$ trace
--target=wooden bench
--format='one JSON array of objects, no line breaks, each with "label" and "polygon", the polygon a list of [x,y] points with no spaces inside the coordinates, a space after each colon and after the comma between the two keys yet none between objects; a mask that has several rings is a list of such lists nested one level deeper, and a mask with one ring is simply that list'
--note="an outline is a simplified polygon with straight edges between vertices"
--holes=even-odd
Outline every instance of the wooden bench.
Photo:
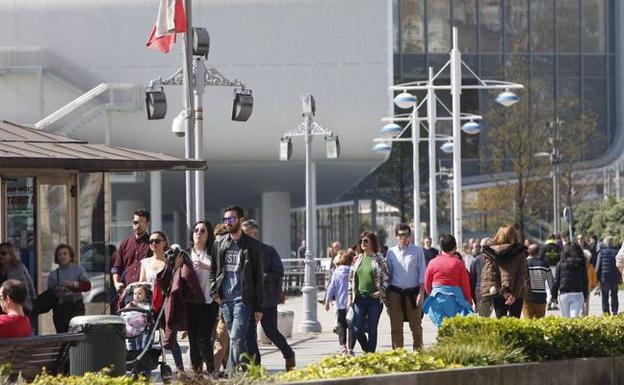
[{"label": "wooden bench", "polygon": [[11,379],[15,380],[20,372],[22,377],[28,381],[32,381],[45,367],[48,374],[58,374],[63,372],[66,363],[69,358],[69,349],[71,345],[86,338],[83,333],[62,333],[62,334],[35,336],[24,338],[20,338],[0,339],[0,364],[11,364]]}]

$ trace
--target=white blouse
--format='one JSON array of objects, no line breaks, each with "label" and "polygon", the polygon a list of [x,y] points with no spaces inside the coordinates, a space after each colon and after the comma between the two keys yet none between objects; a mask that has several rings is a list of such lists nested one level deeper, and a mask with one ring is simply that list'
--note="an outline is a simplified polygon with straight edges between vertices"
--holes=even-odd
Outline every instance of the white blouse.
[{"label": "white blouse", "polygon": [[200,285],[205,297],[205,303],[212,303],[213,300],[210,294],[211,288],[210,278],[211,258],[209,254],[204,250],[203,250],[198,253],[195,249],[191,249],[191,262],[196,262],[197,261],[203,263],[208,266],[209,270],[199,269],[195,269],[196,274],[198,278]]}]

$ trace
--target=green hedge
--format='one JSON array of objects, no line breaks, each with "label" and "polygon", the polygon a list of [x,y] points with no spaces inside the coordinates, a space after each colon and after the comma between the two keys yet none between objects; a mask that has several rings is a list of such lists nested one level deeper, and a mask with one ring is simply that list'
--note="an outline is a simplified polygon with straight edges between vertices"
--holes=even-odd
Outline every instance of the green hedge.
[{"label": "green hedge", "polygon": [[624,316],[588,317],[571,319],[556,317],[551,317],[535,320],[529,320],[510,318],[503,318],[499,319],[472,317],[457,317],[445,320],[439,330],[438,341],[457,340],[466,335],[498,335],[505,344],[521,349],[530,361],[538,361],[571,358],[617,356],[624,355]]}]

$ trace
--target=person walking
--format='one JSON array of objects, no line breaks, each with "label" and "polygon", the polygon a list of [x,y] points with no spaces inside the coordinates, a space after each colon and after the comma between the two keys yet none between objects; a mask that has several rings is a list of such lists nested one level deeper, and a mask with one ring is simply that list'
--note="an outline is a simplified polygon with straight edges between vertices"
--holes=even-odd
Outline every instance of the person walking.
[{"label": "person walking", "polygon": [[14,245],[9,242],[0,242],[0,283],[10,279],[15,279],[19,281],[23,284],[26,291],[26,296],[22,302],[23,309],[25,314],[30,317],[35,315],[31,314],[33,310],[35,300],[37,296],[31,276],[24,264],[20,260],[16,253]]},{"label": "person walking", "polygon": [[[280,302],[280,298],[282,294],[282,282],[284,273],[284,269],[280,257],[275,248],[264,243],[260,242],[264,257],[264,306],[262,318],[260,322],[265,334],[281,352],[285,362],[285,367],[286,371],[290,371],[296,367],[295,353],[285,338],[278,329],[278,313],[277,306]],[[247,339],[249,354],[254,357],[257,365],[261,365],[261,360],[260,353],[257,342],[257,330],[256,323],[250,320],[248,330]],[[259,225],[255,219],[249,219],[244,221],[242,227],[245,234],[258,241],[259,239]]]},{"label": "person walking", "polygon": [[428,265],[430,261],[438,255],[439,255],[439,251],[434,247],[432,245],[432,241],[431,237],[428,236],[423,239],[423,250],[425,257],[425,261],[426,265]]},{"label": "person walking", "polygon": [[352,355],[355,342],[353,335],[353,331],[347,320],[346,316],[348,311],[349,281],[349,277],[352,260],[352,254],[347,252],[342,252],[336,261],[336,266],[331,276],[330,282],[328,286],[325,302],[325,309],[329,311],[331,301],[334,301],[337,312],[337,326],[336,330],[338,337],[340,348],[340,353]]},{"label": "person walking", "polygon": [[150,214],[148,210],[140,209],[133,213],[132,226],[133,234],[121,242],[115,253],[111,270],[114,287],[118,293],[122,291],[124,286],[128,284],[139,280],[141,267],[140,261],[148,256],[150,250],[149,243],[149,234],[147,231],[150,221]]},{"label": "person walking", "polygon": [[413,350],[423,349],[422,306],[424,299],[424,289],[426,264],[423,249],[411,242],[411,229],[409,225],[402,223],[395,227],[395,235],[399,244],[389,249],[386,258],[389,285],[386,291],[386,305],[391,325],[391,336],[393,349],[404,347],[403,322],[407,319],[412,335]]},{"label": "person walking", "polygon": [[75,263],[75,254],[73,248],[66,244],[61,244],[56,247],[54,255],[54,262],[60,266],[51,272],[48,276],[47,288],[54,291],[59,300],[53,310],[53,322],[57,333],[66,333],[69,328],[69,324],[71,319],[76,316],[80,316],[85,314],[85,306],[83,302],[82,293],[91,290],[91,283],[84,268]]},{"label": "person walking", "polygon": [[383,308],[383,302],[388,284],[388,275],[386,262],[378,255],[378,241],[374,233],[366,231],[360,237],[360,242],[357,248],[358,257],[350,272],[348,305],[354,305],[353,331],[356,338],[364,352],[375,352],[377,343],[377,329],[380,315]]},{"label": "person walking", "polygon": [[[493,306],[491,298],[485,298],[481,296],[480,286],[481,284],[481,274],[484,264],[484,256],[482,252],[478,255],[476,255],[471,265],[470,264],[469,274],[471,290],[471,294],[473,299],[475,311],[479,316],[487,318],[491,316],[493,310]],[[480,242],[480,248],[482,251],[484,247],[489,245],[491,239],[487,238],[483,238]]]},{"label": "person walking", "polygon": [[549,288],[553,286],[553,278],[550,265],[541,255],[539,245],[535,244],[531,244],[528,248],[528,253],[527,264],[529,275],[530,287],[527,291],[528,295],[523,304],[523,317],[531,319],[534,318],[544,318],[546,310],[546,282]]},{"label": "person walking", "polygon": [[556,270],[552,290],[552,301],[559,304],[562,317],[569,318],[581,317],[583,303],[588,295],[588,282],[585,258],[581,247],[575,243],[565,245],[561,255],[560,260],[555,269]]},{"label": "person walking", "polygon": [[[616,257],[618,250],[615,246],[613,236],[606,236],[597,255],[596,266],[597,277],[600,283],[600,287],[602,298],[602,310],[605,315],[611,314],[616,315],[619,307],[618,296],[618,287],[622,280],[622,276],[616,265]],[[609,299],[611,303],[609,305]]]},{"label": "person walking", "polygon": [[192,244],[189,251],[191,262],[204,296],[204,303],[188,303],[187,308],[190,315],[188,327],[189,351],[193,371],[197,373],[202,372],[205,363],[207,373],[212,374],[218,369],[215,365],[214,356],[213,332],[215,328],[220,307],[210,294],[211,289],[210,274],[213,265],[211,254],[214,239],[212,225],[206,220],[195,222],[192,232]]},{"label": "person walking", "polygon": [[26,315],[24,311],[23,304],[28,296],[28,292],[24,283],[16,279],[7,279],[0,286],[0,308],[4,314],[0,314],[0,339],[5,338],[18,338],[29,337],[32,332],[30,320]]},{"label": "person walking", "polygon": [[481,293],[482,297],[492,298],[495,312],[497,319],[506,316],[520,318],[526,291],[529,286],[527,270],[527,254],[526,247],[518,240],[518,233],[515,227],[511,225],[502,225],[491,242],[491,246],[487,246],[482,250],[486,258],[481,277]]},{"label": "person walking", "polygon": [[211,297],[220,304],[230,337],[230,348],[228,366],[229,370],[234,370],[241,363],[242,355],[249,353],[246,340],[248,324],[252,316],[256,324],[262,320],[264,305],[263,253],[260,243],[243,233],[241,224],[244,220],[243,209],[238,206],[228,206],[223,211],[223,223],[229,233],[218,242],[214,243],[212,251],[213,261],[210,277],[211,287]]},{"label": "person walking", "polygon": [[424,288],[428,296],[424,303],[423,308],[424,311],[435,325],[439,327],[444,319],[450,317],[457,315],[467,315],[472,313],[472,300],[468,273],[462,260],[455,256],[457,246],[455,238],[451,234],[447,234],[440,237],[439,243],[442,253],[431,261],[427,267],[425,274]]}]

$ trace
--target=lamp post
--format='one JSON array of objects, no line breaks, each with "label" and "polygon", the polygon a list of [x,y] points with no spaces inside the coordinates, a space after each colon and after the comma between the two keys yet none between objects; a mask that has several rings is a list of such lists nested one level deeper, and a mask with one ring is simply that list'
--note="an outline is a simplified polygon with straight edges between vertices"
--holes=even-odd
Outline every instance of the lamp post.
[{"label": "lamp post", "polygon": [[[452,223],[456,240],[459,246],[463,243],[462,220],[461,163],[461,129],[467,130],[461,126],[461,93],[463,89],[482,90],[502,90],[495,100],[502,105],[508,107],[520,100],[512,90],[525,88],[522,84],[502,81],[486,80],[479,78],[462,60],[458,45],[457,27],[453,27],[453,44],[450,54],[450,58],[437,74],[425,82],[412,82],[393,86],[389,89],[406,93],[411,90],[417,90],[430,91],[428,89],[450,91],[452,98],[452,107],[450,111],[452,118],[453,166],[453,203],[454,211]],[[450,85],[434,85],[435,80],[448,66],[450,70]],[[462,67],[466,69],[477,82],[477,84],[467,85],[462,85]]]},{"label": "lamp post", "polygon": [[556,117],[555,121],[547,123],[547,128],[552,129],[554,135],[548,139],[551,146],[551,152],[540,152],[533,155],[536,157],[547,157],[549,160],[552,176],[553,188],[552,186],[553,194],[553,233],[557,234],[561,232],[561,220],[560,197],[560,164],[561,158],[559,146],[560,142],[559,133],[559,126],[564,123],[563,121]]},{"label": "lamp post", "polygon": [[323,128],[314,122],[315,108],[315,101],[311,94],[302,95],[302,101],[304,121],[294,130],[284,134],[280,141],[280,161],[288,161],[292,153],[292,137],[303,136],[305,141],[305,174],[306,196],[306,239],[304,285],[302,289],[304,307],[303,312],[304,316],[300,328],[300,332],[321,332],[321,325],[317,318],[317,290],[315,273],[316,269],[312,246],[313,242],[316,242],[316,230],[313,225],[313,217],[316,213],[316,205],[315,198],[316,182],[312,168],[312,136],[325,136],[326,154],[329,159],[338,159],[340,151],[340,146],[338,138],[332,131]]},{"label": "lamp post", "polygon": [[[253,111],[253,100],[252,91],[237,79],[229,80],[213,67],[206,67],[205,63],[209,54],[210,38],[206,28],[191,28],[191,0],[185,0],[185,7],[187,18],[187,31],[193,31],[185,33],[184,56],[183,66],[167,79],[159,78],[151,80],[149,87],[145,88],[147,116],[149,120],[161,119],[165,118],[167,107],[166,98],[163,88],[167,85],[184,85],[184,109],[173,121],[172,130],[176,135],[185,137],[185,158],[190,159],[202,160],[204,156],[203,137],[203,94],[206,86],[220,86],[235,87],[235,93],[232,114],[232,121],[247,121]],[[189,230],[195,221],[201,220],[205,218],[204,197],[204,170],[197,170],[193,172],[186,170],[186,226]],[[187,231],[187,238],[191,232]]]}]

